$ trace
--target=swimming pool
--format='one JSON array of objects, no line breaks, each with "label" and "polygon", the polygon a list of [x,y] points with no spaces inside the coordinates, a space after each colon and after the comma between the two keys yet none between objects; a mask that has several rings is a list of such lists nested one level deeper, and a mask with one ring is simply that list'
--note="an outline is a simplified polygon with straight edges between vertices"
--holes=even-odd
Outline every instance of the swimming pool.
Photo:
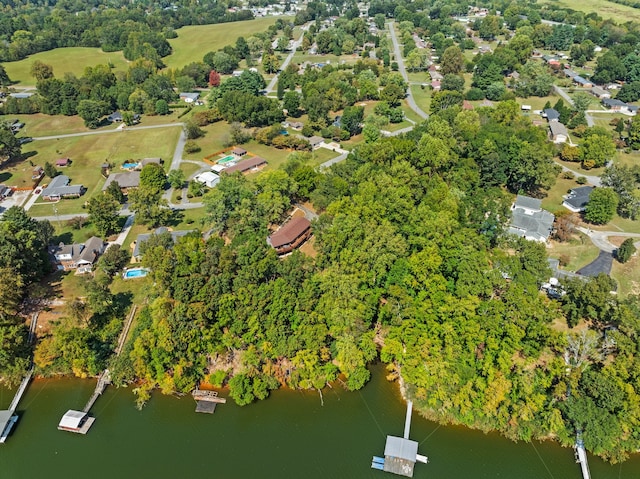
[{"label": "swimming pool", "polygon": [[228,155],[224,157],[217,161],[218,164],[223,164],[231,162],[236,160],[236,157],[233,155]]},{"label": "swimming pool", "polygon": [[127,169],[133,169],[135,168],[140,164],[136,162],[134,163],[124,163],[122,166],[122,168]]},{"label": "swimming pool", "polygon": [[128,279],[142,277],[146,276],[148,274],[149,270],[145,268],[131,268],[133,269],[126,270],[123,275],[124,279]]}]

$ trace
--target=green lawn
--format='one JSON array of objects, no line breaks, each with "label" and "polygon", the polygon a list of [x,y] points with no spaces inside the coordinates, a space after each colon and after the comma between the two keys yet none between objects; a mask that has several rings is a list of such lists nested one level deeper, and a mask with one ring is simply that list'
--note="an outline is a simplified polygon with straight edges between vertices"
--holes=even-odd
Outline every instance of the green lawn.
[{"label": "green lawn", "polygon": [[593,168],[589,170],[582,168],[580,162],[569,162],[558,159],[557,160],[558,163],[567,167],[581,175],[598,176],[602,175],[605,169],[604,167],[598,168]]},{"label": "green lawn", "polygon": [[611,275],[618,283],[618,296],[625,297],[630,294],[640,294],[640,256],[636,255],[624,265],[614,260]]},{"label": "green lawn", "polygon": [[562,255],[569,260],[567,264],[561,268],[563,269],[574,272],[595,260],[599,253],[599,249],[594,245],[589,238],[578,232],[577,237],[568,242],[563,243],[552,241],[548,250],[548,257],[559,259]]},{"label": "green lawn", "polygon": [[[26,136],[35,137],[74,133],[88,131],[88,128],[84,126],[84,122],[79,116],[49,115],[38,113],[27,115],[7,115],[6,117],[10,119],[18,119],[26,125],[18,132],[18,136]],[[104,128],[106,129],[115,127],[108,126]]]},{"label": "green lawn", "polygon": [[123,57],[122,52],[111,52],[107,53],[98,48],[74,47],[60,48],[32,55],[22,60],[13,62],[7,62],[3,64],[11,80],[22,85],[35,85],[35,81],[30,74],[30,69],[33,62],[37,60],[41,61],[52,66],[55,76],[59,78],[63,78],[65,73],[69,72],[77,76],[81,76],[86,66],[94,66],[100,64],[113,64],[116,71],[123,71],[127,69],[127,60]]},{"label": "green lawn", "polygon": [[162,59],[169,69],[181,68],[189,63],[201,61],[206,53],[220,49],[227,45],[234,44],[237,38],[241,36],[248,37],[255,33],[264,31],[277,20],[275,16],[238,22],[207,25],[187,26],[177,30],[178,38],[168,40],[173,49],[173,53]]},{"label": "green lawn", "polygon": [[555,185],[547,192],[547,196],[542,201],[542,207],[547,210],[555,214],[561,211],[568,211],[562,205],[563,199],[563,195],[566,195],[570,189],[580,186],[573,180],[562,178],[562,173],[557,180]]},{"label": "green lawn", "polygon": [[595,12],[601,17],[605,19],[612,19],[621,24],[631,21],[640,21],[640,10],[629,6],[618,4],[604,0],[543,0],[543,2],[584,12],[585,14]]},{"label": "green lawn", "polygon": [[416,103],[421,109],[427,113],[429,113],[431,100],[431,91],[430,87],[423,88],[417,85],[411,85],[410,87],[413,98]]},{"label": "green lawn", "polygon": [[348,55],[341,55],[339,56],[331,54],[315,54],[317,55],[306,54],[302,52],[295,52],[291,62],[299,65],[307,61],[311,63],[329,63],[333,65],[339,64],[343,61],[348,64],[354,64],[362,58],[357,54]]},{"label": "green lawn", "polygon": [[630,153],[626,153],[619,150],[616,155],[615,161],[617,164],[630,167],[640,165],[640,152],[636,151]]},{"label": "green lawn", "polygon": [[[82,212],[84,203],[94,194],[100,191],[105,179],[100,175],[100,165],[105,162],[112,162],[119,166],[124,160],[148,157],[159,157],[171,160],[180,131],[180,128],[165,128],[99,135],[95,135],[40,141],[27,144],[26,152],[32,151],[36,154],[13,169],[17,170],[28,165],[26,174],[12,176],[7,183],[20,185],[28,181],[26,177],[30,178],[31,167],[29,161],[41,166],[47,161],[52,162],[61,157],[68,157],[72,159],[72,165],[66,168],[59,168],[60,172],[69,176],[73,184],[82,183],[88,190],[80,199],[62,200],[55,204],[59,214],[68,214]],[[30,211],[33,216],[52,215],[52,203],[40,200]],[[121,171],[116,167],[115,172]]]}]

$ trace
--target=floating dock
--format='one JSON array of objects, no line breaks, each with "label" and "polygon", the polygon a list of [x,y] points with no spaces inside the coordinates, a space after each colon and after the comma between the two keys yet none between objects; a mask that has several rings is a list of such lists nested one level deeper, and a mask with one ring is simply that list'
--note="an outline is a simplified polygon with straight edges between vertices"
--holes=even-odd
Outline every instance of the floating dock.
[{"label": "floating dock", "polygon": [[218,397],[218,391],[201,390],[197,389],[192,392],[192,395],[196,401],[196,411],[194,412],[213,414],[215,410],[217,404],[222,404],[226,403],[226,398]]}]

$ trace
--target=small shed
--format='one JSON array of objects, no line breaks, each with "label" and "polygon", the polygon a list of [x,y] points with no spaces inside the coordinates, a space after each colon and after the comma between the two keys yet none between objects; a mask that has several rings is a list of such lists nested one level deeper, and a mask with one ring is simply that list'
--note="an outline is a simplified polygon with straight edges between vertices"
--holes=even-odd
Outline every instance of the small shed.
[{"label": "small shed", "polygon": [[247,150],[244,149],[240,147],[234,147],[231,151],[231,152],[234,156],[241,157],[245,156],[247,154]]},{"label": "small shed", "polygon": [[56,166],[59,167],[68,167],[71,162],[72,161],[68,158],[61,158],[57,160],[56,161]]}]

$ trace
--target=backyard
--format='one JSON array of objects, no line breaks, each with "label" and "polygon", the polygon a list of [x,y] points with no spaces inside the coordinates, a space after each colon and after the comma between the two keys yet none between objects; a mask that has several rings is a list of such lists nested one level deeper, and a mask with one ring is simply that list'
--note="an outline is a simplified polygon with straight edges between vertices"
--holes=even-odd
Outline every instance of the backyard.
[{"label": "backyard", "polygon": [[[151,157],[162,157],[168,163],[172,158],[180,131],[180,128],[161,128],[100,135],[94,135],[39,141],[27,144],[25,153],[33,152],[30,158],[8,169],[11,176],[5,180],[6,184],[14,186],[30,186],[31,179],[32,164],[43,166],[46,161],[54,163],[57,158],[68,157],[72,160],[70,167],[59,168],[59,172],[71,177],[71,184],[83,184],[87,191],[80,199],[60,200],[55,206],[59,214],[82,213],[84,203],[103,186],[104,180],[101,174],[101,165],[106,162],[116,163],[115,172],[120,172],[119,166],[124,160]],[[39,200],[29,211],[34,216],[51,215],[53,210],[52,203]],[[45,178],[42,183],[50,181]]]}]

